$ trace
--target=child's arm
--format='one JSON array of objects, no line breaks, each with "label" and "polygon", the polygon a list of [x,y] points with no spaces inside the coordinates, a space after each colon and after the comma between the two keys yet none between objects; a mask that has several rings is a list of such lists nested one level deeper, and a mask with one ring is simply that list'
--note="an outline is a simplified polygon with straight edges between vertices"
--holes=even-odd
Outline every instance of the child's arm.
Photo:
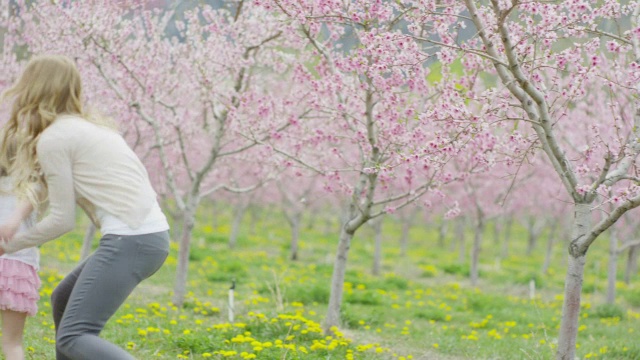
[{"label": "child's arm", "polygon": [[12,239],[19,229],[22,222],[27,219],[34,209],[32,203],[26,200],[22,200],[24,201],[19,201],[18,205],[10,218],[1,225],[0,226],[0,240],[6,241]]}]

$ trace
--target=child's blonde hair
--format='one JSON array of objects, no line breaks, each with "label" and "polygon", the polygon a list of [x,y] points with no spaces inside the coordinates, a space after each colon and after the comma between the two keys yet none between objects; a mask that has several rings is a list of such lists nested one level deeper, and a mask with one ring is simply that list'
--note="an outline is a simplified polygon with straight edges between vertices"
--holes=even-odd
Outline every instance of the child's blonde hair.
[{"label": "child's blonde hair", "polygon": [[[9,174],[13,177],[17,194],[25,197],[38,206],[47,197],[40,193],[38,197],[32,190],[34,182],[44,185],[36,152],[36,145],[41,134],[61,114],[73,114],[92,122],[113,127],[113,124],[105,119],[92,117],[85,113],[82,101],[82,87],[80,74],[72,60],[66,56],[54,55],[45,55],[32,58],[27,65],[19,79],[7,90],[2,94],[1,101],[13,100],[9,120],[4,127],[2,143],[0,150],[0,159],[10,154],[11,143],[15,141],[15,155],[12,160],[0,161],[2,165],[7,167]],[[41,189],[46,189],[45,185]]]}]

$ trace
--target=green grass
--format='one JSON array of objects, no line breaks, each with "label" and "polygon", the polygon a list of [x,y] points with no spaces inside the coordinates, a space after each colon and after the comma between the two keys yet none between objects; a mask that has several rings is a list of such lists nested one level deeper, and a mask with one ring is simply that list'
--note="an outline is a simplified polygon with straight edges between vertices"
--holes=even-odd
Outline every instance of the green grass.
[{"label": "green grass", "polygon": [[[509,258],[500,259],[492,249],[494,245],[489,230],[485,236],[484,251],[481,257],[481,281],[476,289],[468,285],[468,263],[458,264],[458,251],[447,243],[445,249],[437,246],[437,230],[423,224],[412,229],[409,254],[401,257],[398,247],[400,225],[390,219],[385,222],[383,276],[371,276],[373,235],[368,227],[356,233],[350,253],[341,316],[344,323],[336,337],[326,338],[319,330],[328,302],[333,256],[337,243],[337,234],[326,233],[324,223],[302,228],[299,262],[288,261],[288,229],[284,220],[264,212],[254,227],[245,222],[236,250],[228,249],[229,213],[221,213],[215,229],[203,216],[194,230],[188,288],[190,292],[183,309],[170,304],[177,260],[177,244],[172,244],[172,252],[165,265],[156,275],[141,284],[108,324],[101,336],[127,349],[138,359],[350,359],[552,359],[561,316],[565,247],[558,244],[549,274],[541,274],[544,246],[542,240],[533,256],[525,256],[526,236],[522,228],[514,227]],[[606,239],[599,239],[594,245],[588,260],[577,353],[580,358],[621,359],[640,359],[640,344],[637,339],[640,328],[640,283],[619,284],[617,305],[603,305],[606,285]],[[53,288],[79,260],[82,231],[80,227],[76,232],[42,246],[42,286],[39,315],[28,320],[25,343],[30,359],[54,359],[54,333],[48,299]],[[227,317],[227,293],[232,280],[236,282],[236,322],[230,323]],[[529,299],[529,282],[535,280],[538,290],[534,299]]]}]

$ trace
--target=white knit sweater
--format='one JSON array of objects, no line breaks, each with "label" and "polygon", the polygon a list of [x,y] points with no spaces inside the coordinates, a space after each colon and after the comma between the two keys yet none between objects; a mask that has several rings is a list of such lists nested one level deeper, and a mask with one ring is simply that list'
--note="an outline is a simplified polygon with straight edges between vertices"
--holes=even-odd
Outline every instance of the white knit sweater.
[{"label": "white knit sweater", "polygon": [[147,171],[137,156],[128,146],[120,134],[110,129],[89,122],[78,116],[64,115],[58,117],[41,135],[37,144],[37,157],[46,180],[49,196],[49,214],[27,231],[20,233],[1,247],[8,253],[35,246],[56,238],[75,228],[75,217],[76,201],[95,220],[94,209],[99,208],[116,217],[133,229],[140,227],[153,207],[157,205],[156,194],[150,183]]}]

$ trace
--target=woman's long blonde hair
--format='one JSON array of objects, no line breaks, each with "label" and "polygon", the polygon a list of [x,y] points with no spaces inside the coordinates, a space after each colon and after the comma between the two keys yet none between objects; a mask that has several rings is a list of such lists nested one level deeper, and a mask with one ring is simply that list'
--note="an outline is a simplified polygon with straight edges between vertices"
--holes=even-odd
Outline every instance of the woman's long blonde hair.
[{"label": "woman's long blonde hair", "polygon": [[[39,205],[47,196],[33,193],[34,183],[44,184],[39,164],[37,160],[36,147],[39,138],[43,131],[54,122],[57,117],[62,114],[70,114],[79,116],[87,120],[105,125],[112,125],[107,121],[97,119],[85,113],[82,101],[82,87],[80,74],[72,60],[66,56],[54,55],[45,55],[32,58],[27,65],[19,79],[0,96],[2,101],[13,101],[8,122],[4,125],[2,144],[0,150],[0,164],[8,169],[15,182],[15,189],[17,194],[27,198],[35,205]],[[13,160],[4,154],[11,154],[8,147],[13,140],[17,144]],[[46,189],[46,186],[37,186],[41,189]]]},{"label": "woman's long blonde hair", "polygon": [[2,150],[3,150],[0,154],[0,177],[5,177],[9,175],[10,167],[12,162],[15,157],[16,151],[16,142],[14,138],[6,139],[3,134],[1,137],[4,140],[2,146]]}]

